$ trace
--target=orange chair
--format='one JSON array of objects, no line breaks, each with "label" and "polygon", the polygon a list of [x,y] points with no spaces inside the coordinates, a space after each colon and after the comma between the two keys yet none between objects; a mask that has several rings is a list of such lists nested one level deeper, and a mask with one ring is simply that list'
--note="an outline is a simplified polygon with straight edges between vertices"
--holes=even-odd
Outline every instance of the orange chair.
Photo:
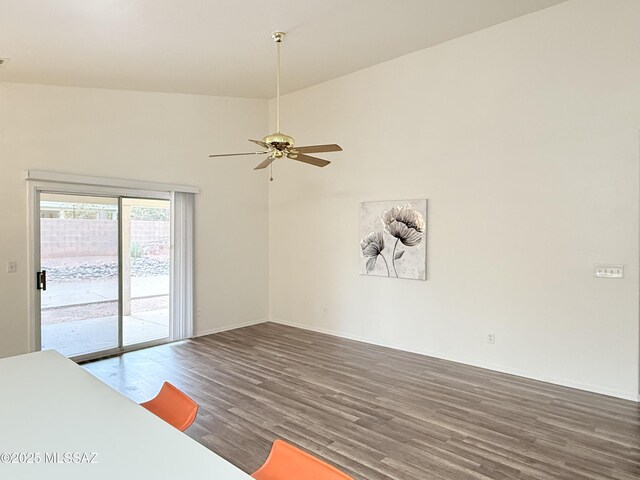
[{"label": "orange chair", "polygon": [[163,386],[157,396],[150,400],[140,404],[140,405],[164,420],[176,428],[182,431],[186,430],[194,421],[196,417],[198,409],[198,405],[188,396],[168,382],[164,382]]},{"label": "orange chair", "polygon": [[268,458],[262,467],[251,476],[256,480],[353,480],[352,478],[333,467],[309,454],[281,440],[275,440]]}]

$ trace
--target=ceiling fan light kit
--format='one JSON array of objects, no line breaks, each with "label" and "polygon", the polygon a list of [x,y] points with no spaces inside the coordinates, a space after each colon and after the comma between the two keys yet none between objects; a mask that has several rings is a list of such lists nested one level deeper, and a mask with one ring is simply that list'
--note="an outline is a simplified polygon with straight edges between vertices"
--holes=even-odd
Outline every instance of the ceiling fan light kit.
[{"label": "ceiling fan light kit", "polygon": [[[310,153],[317,153],[341,151],[342,149],[339,145],[335,144],[305,146],[296,148],[294,138],[280,132],[280,45],[286,34],[283,32],[273,32],[272,37],[276,44],[277,56],[276,99],[276,132],[266,136],[261,140],[249,140],[265,149],[266,151],[230,154],[213,154],[208,157],[219,157],[249,155],[257,155],[268,154],[268,157],[254,168],[254,170],[260,170],[270,166],[276,159],[287,158],[319,167],[324,167],[331,162],[305,154]],[[272,174],[269,179],[273,181]]]}]

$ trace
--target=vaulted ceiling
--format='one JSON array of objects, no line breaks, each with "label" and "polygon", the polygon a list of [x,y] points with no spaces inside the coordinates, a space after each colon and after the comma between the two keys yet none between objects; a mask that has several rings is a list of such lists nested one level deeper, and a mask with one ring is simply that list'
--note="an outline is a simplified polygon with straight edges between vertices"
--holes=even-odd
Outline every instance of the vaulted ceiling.
[{"label": "vaulted ceiling", "polygon": [[294,91],[539,10],[560,3],[564,0],[136,0],[1,0],[0,5],[0,57],[11,59],[0,70],[0,81],[264,98],[273,97],[275,50],[270,35],[277,30],[288,32],[282,48],[283,92]]}]

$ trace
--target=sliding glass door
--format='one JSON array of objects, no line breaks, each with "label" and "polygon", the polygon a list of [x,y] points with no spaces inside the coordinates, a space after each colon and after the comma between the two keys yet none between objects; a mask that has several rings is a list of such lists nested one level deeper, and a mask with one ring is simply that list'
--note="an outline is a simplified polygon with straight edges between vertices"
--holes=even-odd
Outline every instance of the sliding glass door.
[{"label": "sliding glass door", "polygon": [[170,200],[39,192],[39,248],[40,266],[36,284],[40,291],[40,340],[42,349],[55,349],[69,357],[88,358],[121,351],[128,347],[165,341],[171,337],[169,315],[171,249],[170,236]]},{"label": "sliding glass door", "polygon": [[42,349],[54,349],[70,357],[117,348],[119,344],[119,270],[118,261],[119,243],[118,198],[52,194],[42,193],[40,201],[40,247],[41,271],[38,286],[42,289],[41,302],[41,335]]},{"label": "sliding glass door", "polygon": [[122,269],[123,345],[132,345],[169,337],[170,250],[170,202],[166,200],[155,200],[128,198],[122,198]]}]

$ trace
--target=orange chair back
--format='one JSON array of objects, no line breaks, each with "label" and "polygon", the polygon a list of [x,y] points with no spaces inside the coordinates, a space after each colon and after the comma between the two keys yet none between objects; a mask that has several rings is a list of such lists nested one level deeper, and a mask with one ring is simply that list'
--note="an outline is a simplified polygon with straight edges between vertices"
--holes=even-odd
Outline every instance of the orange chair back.
[{"label": "orange chair back", "polygon": [[189,397],[177,388],[168,382],[164,382],[163,386],[156,397],[140,405],[145,408],[176,428],[182,431],[186,430],[194,421],[197,415],[198,405]]},{"label": "orange chair back", "polygon": [[353,480],[352,478],[326,463],[303,451],[281,440],[275,440],[269,456],[263,466],[251,476],[256,480]]}]

